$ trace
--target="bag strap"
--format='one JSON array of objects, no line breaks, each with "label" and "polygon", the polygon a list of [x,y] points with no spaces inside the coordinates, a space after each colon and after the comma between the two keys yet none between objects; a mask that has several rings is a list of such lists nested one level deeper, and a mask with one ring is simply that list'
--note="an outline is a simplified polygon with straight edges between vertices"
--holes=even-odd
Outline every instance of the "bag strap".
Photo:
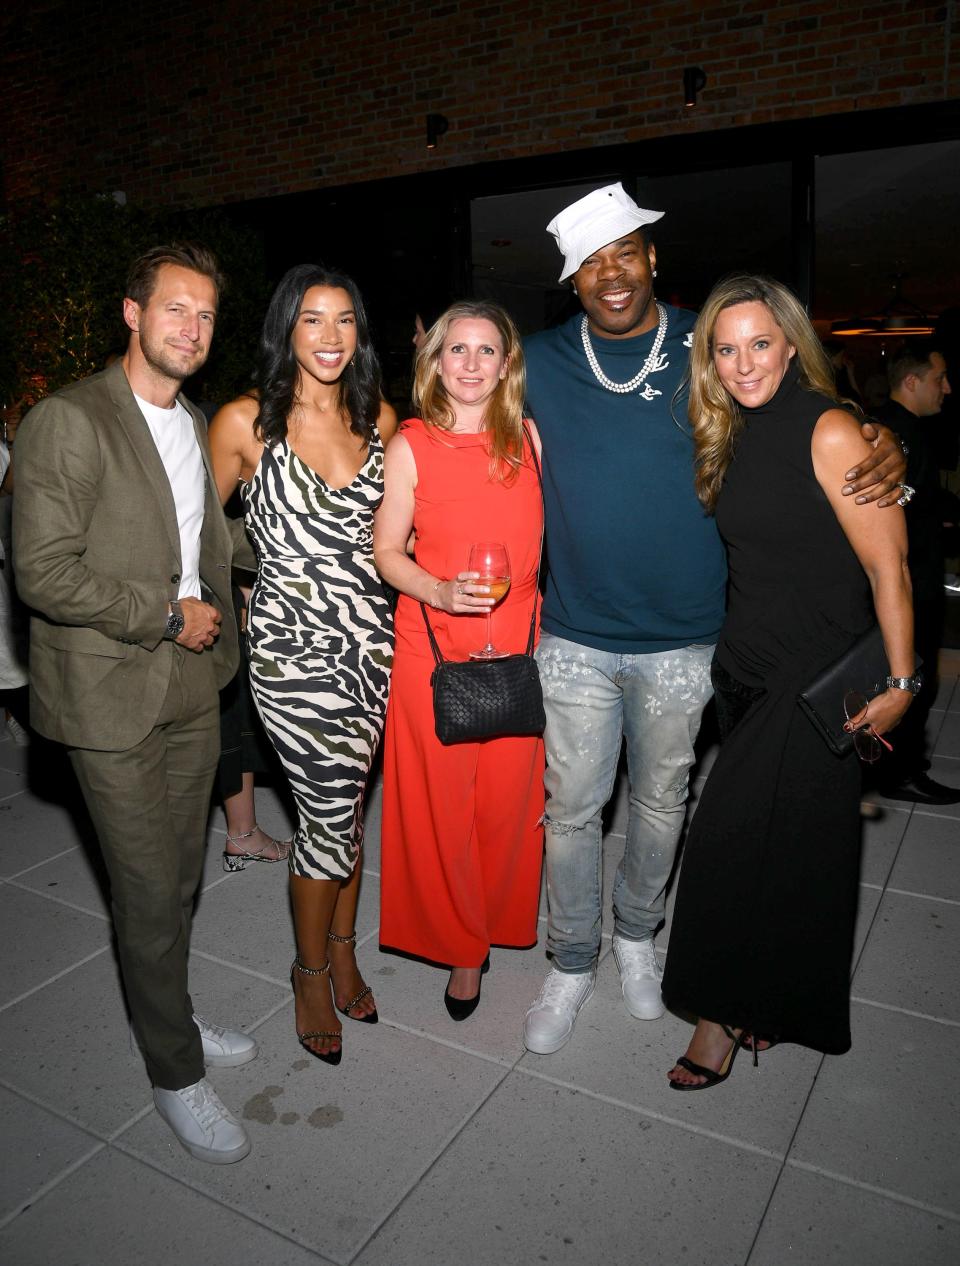
[{"label": "bag strap", "polygon": [[[524,652],[528,657],[533,655],[539,594],[539,576],[543,552],[545,509],[543,502],[543,484],[540,464],[533,441],[525,422],[522,422],[522,434],[529,444],[534,469],[540,490],[542,514],[541,525],[541,539],[538,557],[537,576],[532,614],[526,647]],[[435,662],[438,666],[445,662],[429,621],[425,604],[421,600],[420,607]]]}]

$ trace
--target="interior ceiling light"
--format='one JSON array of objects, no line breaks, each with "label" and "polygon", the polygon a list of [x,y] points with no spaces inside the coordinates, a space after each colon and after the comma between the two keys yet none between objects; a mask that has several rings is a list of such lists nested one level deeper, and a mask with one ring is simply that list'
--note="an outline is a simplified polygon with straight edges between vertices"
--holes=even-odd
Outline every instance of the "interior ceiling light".
[{"label": "interior ceiling light", "polygon": [[913,303],[903,298],[901,291],[902,273],[893,277],[891,297],[884,309],[875,317],[863,317],[855,316],[831,323],[831,334],[835,336],[896,337],[903,336],[928,336],[934,332],[934,319]]}]

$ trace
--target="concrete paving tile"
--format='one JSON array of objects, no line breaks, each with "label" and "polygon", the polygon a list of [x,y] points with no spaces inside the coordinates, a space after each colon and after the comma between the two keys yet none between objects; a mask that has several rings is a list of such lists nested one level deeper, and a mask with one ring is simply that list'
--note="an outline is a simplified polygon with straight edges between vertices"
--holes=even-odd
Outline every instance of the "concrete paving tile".
[{"label": "concrete paving tile", "polygon": [[861,885],[858,892],[858,901],[857,914],[855,923],[853,953],[851,965],[851,974],[854,973],[866,946],[875,919],[882,895],[879,890]]},{"label": "concrete paving tile", "polygon": [[960,998],[957,991],[957,981],[960,977],[960,906],[888,892],[883,897],[866,947],[860,959],[853,983],[853,994],[870,1000],[945,1019],[960,1021]]},{"label": "concrete paving tile", "polygon": [[908,826],[910,817],[908,808],[898,809],[888,806],[881,809],[881,816],[875,819],[862,819],[861,882],[882,885],[887,881],[895,857]]},{"label": "concrete paving tile", "polygon": [[954,697],[957,678],[951,673],[945,673],[941,671],[938,683],[938,689],[931,710],[945,710],[949,708],[952,702],[955,702]]},{"label": "concrete paving tile", "polygon": [[27,785],[25,773],[7,768],[0,767],[0,801],[24,791]]},{"label": "concrete paving tile", "polygon": [[960,758],[960,711],[951,710],[945,716],[937,737],[935,751],[937,755],[956,758]]},{"label": "concrete paving tile", "polygon": [[0,770],[20,775],[24,775],[28,771],[30,749],[15,743],[6,733],[6,729],[4,725],[0,734]]},{"label": "concrete paving tile", "polygon": [[288,1233],[336,1261],[347,1261],[446,1145],[451,1133],[474,1112],[504,1073],[500,1066],[380,1024],[375,1026],[345,1023],[343,1064],[333,1069],[308,1056],[296,1043],[290,1009],[275,1017],[257,1033],[262,1053],[254,1063],[216,1075],[217,1089],[250,1130],[254,1153],[243,1163],[226,1167],[209,1166],[188,1158],[155,1113],[138,1122],[123,1137],[123,1145],[191,1183],[196,1189],[250,1213],[279,1232]]},{"label": "concrete paving tile", "polygon": [[675,1120],[753,1144],[781,1155],[785,1154],[821,1057],[801,1047],[784,1045],[766,1057],[761,1053],[759,1068],[753,1069],[749,1052],[741,1051],[730,1079],[714,1093],[683,1093],[672,1090],[665,1075],[688,1045],[693,1029],[687,1021],[670,1013],[655,1021],[637,1021],[627,1013],[622,998],[618,972],[611,953],[606,954],[600,965],[595,993],[580,1012],[573,1036],[559,1052],[545,1056],[526,1053],[518,1067],[654,1112]]},{"label": "concrete paving tile", "polygon": [[0,1233],[0,1258],[14,1266],[93,1266],[136,1262],[138,1266],[170,1266],[171,1262],[258,1264],[273,1266],[323,1266],[323,1261],[310,1251],[178,1182],[112,1149],[106,1149],[36,1203]]},{"label": "concrete paving tile", "polygon": [[960,855],[960,830],[955,820],[945,818],[913,814],[889,881],[890,887],[960,901],[960,868],[957,863]]},{"label": "concrete paving tile", "polygon": [[17,884],[43,895],[49,895],[97,914],[106,919],[110,919],[109,898],[109,881],[98,853],[92,853],[81,846],[31,869],[16,879]]},{"label": "concrete paving tile", "polygon": [[[33,1195],[65,1169],[93,1150],[101,1146],[95,1138],[39,1107],[0,1087],[0,1115],[3,1121],[4,1145],[0,1152],[0,1222],[23,1205],[30,1202]],[[3,1251],[0,1241],[0,1257]]]},{"label": "concrete paving tile", "polygon": [[64,805],[42,801],[28,792],[0,801],[0,874],[6,876],[15,875],[34,865],[69,849],[92,843],[92,833],[86,821],[85,811],[79,816],[76,810]]},{"label": "concrete paving tile", "polygon": [[[0,1013],[0,1048],[3,1052],[3,1080],[99,1134],[110,1134],[151,1101],[149,1081],[141,1057],[130,1048],[128,1020],[114,954],[106,952]],[[280,988],[193,956],[190,969],[191,994],[198,1013],[213,1022],[248,1028],[262,1018],[284,996]]]},{"label": "concrete paving tile", "polygon": [[748,1262],[753,1266],[847,1266],[901,1266],[909,1262],[932,1266],[953,1266],[960,1258],[960,1224],[833,1179],[788,1166],[781,1176]]},{"label": "concrete paving tile", "polygon": [[777,1162],[701,1136],[696,1136],[559,1087],[512,1075],[491,1097],[416,1189],[358,1257],[353,1266],[399,1266],[463,1262],[475,1266],[526,1266],[541,1262],[596,1266],[618,1261],[708,1263],[744,1261],[776,1176]]},{"label": "concrete paving tile", "polygon": [[825,1059],[794,1141],[790,1158],[919,1201],[924,1205],[960,1213],[960,1190],[956,1162],[956,1123],[960,1101],[956,1077],[957,1028],[854,1002],[852,1010],[853,1047],[845,1056]]},{"label": "concrete paving tile", "polygon": [[110,1132],[150,1102],[150,1086],[142,1062],[130,1051],[127,1015],[122,999],[119,976],[113,954],[107,951],[0,1013],[0,1047],[3,1051],[3,1080],[84,1126],[104,1135]]},{"label": "concrete paving tile", "polygon": [[79,960],[104,948],[110,941],[110,927],[103,921],[9,884],[1,884],[0,889],[0,925],[4,930],[4,970],[0,978],[0,1007]]}]

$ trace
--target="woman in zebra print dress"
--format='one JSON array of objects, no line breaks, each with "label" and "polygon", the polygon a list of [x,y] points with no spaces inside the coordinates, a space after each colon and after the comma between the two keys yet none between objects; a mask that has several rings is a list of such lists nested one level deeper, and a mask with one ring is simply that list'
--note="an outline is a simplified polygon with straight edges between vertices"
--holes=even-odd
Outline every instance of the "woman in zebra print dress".
[{"label": "woman in zebra print dress", "polygon": [[382,497],[383,444],[396,428],[395,414],[379,397],[380,374],[359,293],[350,278],[307,264],[287,272],[271,299],[261,336],[255,390],[223,407],[211,423],[210,440],[219,492],[224,501],[240,480],[246,520],[260,563],[248,616],[251,685],[263,723],[284,767],[297,803],[299,820],[290,860],[290,889],[297,947],[292,973],[298,1037],[307,1050],[332,1064],[341,1058],[341,1029],[333,1006],[352,1019],[375,1023],[377,1014],[372,994],[359,975],[354,953],[363,800],[370,766],[382,732],[392,656],[391,607],[372,562],[372,516]]}]

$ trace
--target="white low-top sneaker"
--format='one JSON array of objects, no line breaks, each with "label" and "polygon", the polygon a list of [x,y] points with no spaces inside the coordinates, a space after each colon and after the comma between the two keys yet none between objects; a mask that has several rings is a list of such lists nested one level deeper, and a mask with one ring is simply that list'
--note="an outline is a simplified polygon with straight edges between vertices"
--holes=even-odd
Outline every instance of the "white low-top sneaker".
[{"label": "white low-top sneaker", "polygon": [[239,1031],[227,1029],[211,1024],[194,1014],[193,1019],[201,1035],[205,1065],[212,1067],[233,1067],[241,1065],[254,1059],[258,1053],[257,1043],[252,1037]]},{"label": "white low-top sneaker", "polygon": [[[212,1067],[234,1067],[247,1063],[257,1056],[259,1049],[254,1039],[248,1035],[239,1031],[226,1029],[209,1023],[194,1014],[193,1019],[201,1035],[203,1054],[205,1065]],[[129,1027],[130,1051],[137,1056],[142,1053],[132,1022]]]},{"label": "white low-top sneaker", "polygon": [[579,1010],[594,991],[595,971],[576,973],[563,972],[554,968],[547,975],[537,998],[526,1014],[523,1037],[526,1048],[534,1053],[547,1054],[556,1052],[570,1039]]},{"label": "white low-top sneaker", "polygon": [[251,1144],[246,1131],[220,1100],[210,1083],[204,1078],[196,1083],[179,1090],[154,1089],[154,1100],[159,1115],[166,1121],[183,1147],[197,1159],[216,1164],[229,1164],[242,1160],[251,1151]]},{"label": "white low-top sneaker", "polygon": [[665,1012],[660,985],[662,974],[652,939],[639,941],[631,940],[613,934],[613,952],[620,974],[622,991],[627,1010],[635,1019],[652,1020],[661,1017]]}]

